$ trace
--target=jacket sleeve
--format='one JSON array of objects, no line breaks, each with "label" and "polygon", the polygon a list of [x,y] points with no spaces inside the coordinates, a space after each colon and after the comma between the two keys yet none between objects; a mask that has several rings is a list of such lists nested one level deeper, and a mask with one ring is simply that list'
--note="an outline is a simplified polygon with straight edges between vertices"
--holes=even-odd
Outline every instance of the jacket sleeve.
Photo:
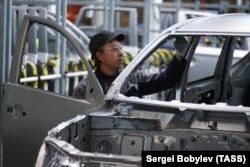
[{"label": "jacket sleeve", "polygon": [[142,73],[138,74],[138,89],[139,93],[141,96],[150,94],[158,92],[174,87],[178,82],[181,78],[186,65],[186,61],[184,58],[180,63],[175,56],[168,65],[162,72],[153,74],[148,74]]},{"label": "jacket sleeve", "polygon": [[72,96],[75,98],[80,99],[84,99],[85,97],[86,89],[86,85],[87,79],[82,79],[84,80],[81,80],[75,88],[74,88]]}]

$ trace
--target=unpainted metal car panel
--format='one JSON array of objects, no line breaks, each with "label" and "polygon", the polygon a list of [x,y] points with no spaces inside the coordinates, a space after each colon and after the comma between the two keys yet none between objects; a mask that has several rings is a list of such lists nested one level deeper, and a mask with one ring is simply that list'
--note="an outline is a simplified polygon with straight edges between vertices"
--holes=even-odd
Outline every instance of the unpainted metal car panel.
[{"label": "unpainted metal car panel", "polygon": [[[188,50],[185,56],[191,67],[195,50],[198,45],[199,36],[217,34],[225,35],[223,31],[209,34],[209,30],[201,32],[184,31],[183,27],[198,24],[201,18],[197,18],[176,24],[169,28],[143,48],[137,56],[113,83],[108,93],[104,96],[89,64],[88,73],[92,81],[88,88],[90,93],[87,100],[79,100],[53,93],[18,84],[19,77],[27,32],[30,26],[34,23],[44,24],[61,32],[70,43],[84,62],[88,65],[88,60],[82,52],[78,42],[66,31],[55,23],[51,21],[37,17],[27,16],[24,20],[19,36],[13,58],[10,81],[5,84],[5,89],[2,127],[10,127],[3,130],[4,154],[4,162],[10,162],[16,158],[19,165],[26,166],[33,166],[39,147],[48,130],[55,127],[45,139],[45,144],[37,161],[42,166],[46,165],[50,166],[63,164],[80,166],[86,163],[111,163],[127,166],[138,166],[141,162],[141,150],[160,150],[168,148],[172,150],[206,149],[211,150],[219,148],[229,150],[249,149],[245,141],[249,138],[249,107],[237,106],[238,102],[229,107],[223,100],[224,89],[217,100],[211,101],[214,105],[198,104],[202,102],[201,97],[208,95],[207,90],[220,91],[219,85],[223,84],[223,74],[228,74],[229,63],[227,54],[232,61],[232,49],[224,48],[220,54],[216,71],[222,75],[212,78],[206,78],[200,81],[188,83],[185,79],[188,75],[188,68],[185,72],[180,86],[177,91],[174,87],[173,92],[177,95],[179,91],[181,96],[176,102],[173,97],[165,101],[125,97],[122,93],[122,87],[129,75],[142,61],[147,59],[156,47],[160,47],[166,39],[170,41],[177,35],[187,35],[191,36]],[[226,33],[226,47],[231,45],[236,41],[233,37],[235,33]],[[237,63],[233,68],[238,71],[243,62],[247,68],[248,62],[246,57],[245,61]],[[189,138],[196,137],[198,142],[190,143]],[[242,70],[242,75],[247,74],[247,70]],[[239,32],[239,37],[247,34]],[[175,141],[183,141],[183,146]],[[209,145],[207,141],[212,141],[214,145]],[[23,149],[30,153],[25,155]],[[70,119],[79,114],[87,114],[80,115],[75,118]],[[232,145],[232,141],[236,141],[236,145]],[[202,121],[204,126],[199,126]],[[178,100],[185,102],[191,103],[182,103]],[[135,145],[130,144],[136,141]],[[11,151],[15,148],[16,152]],[[237,98],[232,100],[236,102]],[[224,140],[226,136],[228,140]]]},{"label": "unpainted metal car panel", "polygon": [[[162,151],[215,150],[219,151],[240,150],[250,150],[249,144],[250,134],[250,121],[249,117],[250,111],[249,102],[243,103],[242,99],[237,102],[237,98],[244,97],[244,93],[248,93],[250,80],[249,75],[249,47],[245,50],[243,59],[233,61],[236,53],[237,38],[243,36],[250,37],[250,31],[240,25],[249,27],[250,21],[250,14],[230,14],[211,17],[194,19],[174,25],[162,33],[145,47],[113,83],[105,98],[105,103],[99,107],[91,110],[85,115],[81,115],[60,124],[51,130],[45,139],[37,160],[37,166],[44,166],[42,165],[55,166],[65,164],[69,166],[99,166],[103,165],[120,166],[141,166],[141,151],[146,150],[158,150]],[[143,60],[147,59],[155,48],[159,47],[165,41],[171,41],[176,35],[188,36],[190,40],[185,56],[188,65],[180,82],[179,90],[175,88],[173,93],[180,93],[179,99],[172,98],[168,101],[163,101],[123,96],[123,87],[129,77],[129,74],[133,73]],[[212,76],[205,76],[195,81],[188,82],[188,70],[191,66],[194,56],[200,57],[196,53],[202,36],[224,37],[224,41],[214,66],[214,72]],[[239,23],[232,28],[226,29],[234,23],[233,22]],[[231,99],[230,93],[236,96]],[[219,27],[217,23],[223,23]],[[215,27],[212,23],[216,23]]]},{"label": "unpainted metal car panel", "polygon": [[78,100],[71,97],[64,96],[46,91],[37,89],[19,84],[19,76],[24,54],[23,55],[26,44],[26,39],[29,29],[35,22],[55,29],[62,34],[70,41],[72,45],[81,57],[83,61],[88,62],[76,40],[63,28],[53,21],[46,19],[27,15],[25,16],[21,27],[18,36],[12,61],[11,70],[8,83],[5,83],[4,87],[5,91],[2,113],[2,123],[1,127],[9,127],[2,129],[3,147],[3,164],[6,166],[15,166],[17,162],[21,166],[34,166],[36,157],[41,144],[49,129],[55,126],[59,123],[67,120],[80,113],[84,113],[88,109],[98,106],[103,102],[103,95],[101,88],[94,75],[92,69],[88,63],[87,69],[89,69],[89,78],[94,81],[91,86],[94,91],[88,96],[89,98],[85,100]]},{"label": "unpainted metal car panel", "polygon": [[[248,16],[246,13],[238,13],[237,15],[233,14],[217,15],[209,17],[205,17],[202,19],[198,19],[196,22],[195,20],[190,22],[186,25],[176,30],[176,33],[189,33],[196,34],[201,33],[209,35],[210,33],[213,34],[220,33],[218,34],[233,35],[244,35],[242,36],[249,34],[249,30],[248,28],[250,24],[249,20],[247,20]],[[242,26],[238,26],[239,23]],[[237,29],[235,29],[235,26],[237,26]]]},{"label": "unpainted metal car panel", "polygon": [[[164,120],[162,115],[156,114],[149,118],[140,118],[135,115],[133,117],[104,115],[100,116],[95,115],[79,116],[58,126],[50,131],[49,136],[45,137],[46,148],[38,160],[50,166],[61,164],[76,165],[82,164],[89,165],[97,165],[137,166],[141,166],[141,150],[156,150],[160,151],[183,150],[222,150],[226,151],[231,150],[249,150],[248,144],[243,139],[249,139],[249,132],[243,133],[246,127],[249,129],[248,122],[243,122],[245,116],[240,114],[226,114],[230,116],[228,119],[222,118],[225,122],[220,122],[220,129],[214,129],[212,120],[208,126],[205,120],[202,127],[200,123],[199,116],[203,114],[196,108],[204,108],[200,105],[196,105],[194,110],[186,110],[181,112],[179,108],[165,107],[168,111],[177,113],[184,121],[180,124],[176,126],[175,125],[163,128],[160,125],[161,119]],[[77,139],[72,138],[68,139],[69,135],[69,130],[75,135],[77,135]],[[220,114],[225,115],[226,113],[218,113],[214,117],[218,118]],[[149,111],[137,109],[143,113]],[[170,122],[180,121],[175,118]],[[128,160],[128,155],[135,156]],[[234,122],[230,121],[232,118],[236,120]],[[233,133],[229,131],[238,131]],[[186,107],[189,105],[182,104]],[[178,144],[180,140],[182,144]],[[48,153],[48,156],[43,156]],[[206,112],[203,113],[208,116]],[[57,138],[61,140],[55,140]]]}]

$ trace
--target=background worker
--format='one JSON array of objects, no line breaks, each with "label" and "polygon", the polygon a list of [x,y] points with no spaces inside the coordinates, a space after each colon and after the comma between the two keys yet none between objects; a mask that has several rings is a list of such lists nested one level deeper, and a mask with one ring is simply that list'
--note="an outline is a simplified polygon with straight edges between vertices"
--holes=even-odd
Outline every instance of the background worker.
[{"label": "background worker", "polygon": [[[122,69],[123,59],[123,54],[121,42],[125,39],[124,35],[104,30],[106,31],[101,31],[92,37],[89,44],[89,48],[93,59],[95,63],[95,74],[103,90],[104,94],[106,94],[111,84],[120,73]],[[187,45],[187,41],[183,38],[177,38],[174,44],[176,49],[176,53],[175,55],[168,65],[166,69],[159,73],[149,74],[140,71],[133,73],[125,89],[124,95],[128,96],[132,96],[141,97],[150,94],[169,89],[175,86],[180,79],[185,68],[186,60],[182,56],[185,49]],[[86,87],[88,80],[88,78],[81,80],[73,92],[73,97],[80,99],[85,99]]]}]

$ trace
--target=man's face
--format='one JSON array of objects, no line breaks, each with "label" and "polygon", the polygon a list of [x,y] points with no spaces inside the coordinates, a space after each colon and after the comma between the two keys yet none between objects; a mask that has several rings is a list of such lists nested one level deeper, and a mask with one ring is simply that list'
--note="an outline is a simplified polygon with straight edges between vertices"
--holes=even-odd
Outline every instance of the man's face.
[{"label": "man's face", "polygon": [[120,42],[116,40],[113,40],[103,46],[101,50],[100,55],[98,57],[101,62],[103,66],[106,66],[106,68],[113,68],[115,70],[120,69],[122,67],[123,61],[123,54],[122,47]]}]

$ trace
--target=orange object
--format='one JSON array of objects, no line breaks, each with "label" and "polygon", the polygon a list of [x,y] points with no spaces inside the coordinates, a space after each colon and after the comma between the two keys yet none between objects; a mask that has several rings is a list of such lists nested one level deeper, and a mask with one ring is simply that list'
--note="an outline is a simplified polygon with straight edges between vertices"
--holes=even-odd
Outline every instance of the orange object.
[{"label": "orange object", "polygon": [[71,21],[72,22],[74,22],[76,18],[77,14],[78,16],[79,10],[80,10],[82,6],[76,5],[68,5],[67,8],[67,19]]}]

